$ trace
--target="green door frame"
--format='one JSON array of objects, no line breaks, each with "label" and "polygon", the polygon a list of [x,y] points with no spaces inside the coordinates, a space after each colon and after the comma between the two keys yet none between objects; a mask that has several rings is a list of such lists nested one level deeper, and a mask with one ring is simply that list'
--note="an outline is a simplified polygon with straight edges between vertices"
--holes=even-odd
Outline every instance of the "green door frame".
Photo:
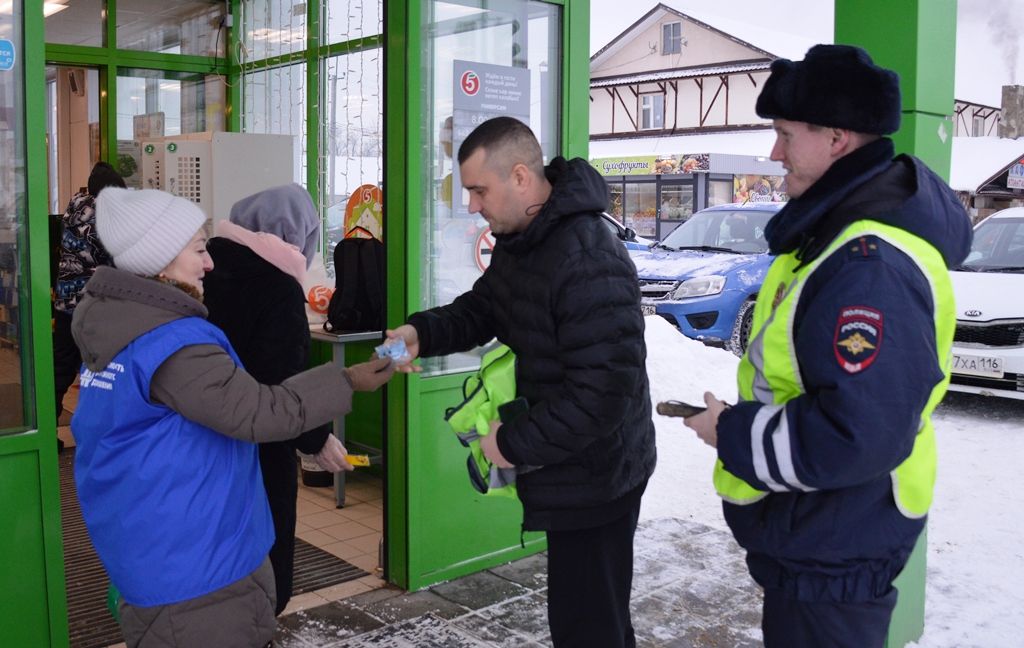
[{"label": "green door frame", "polygon": [[[28,188],[28,297],[30,317],[23,342],[32,346],[26,362],[26,407],[37,423],[35,429],[0,437],[0,479],[18,501],[9,532],[0,534],[0,553],[25,559],[4,562],[7,587],[0,617],[0,641],[10,645],[68,646],[68,634],[55,439],[49,294],[46,151],[40,142],[24,150]],[[325,56],[382,46],[385,58],[385,175],[388,195],[387,230],[388,273],[387,322],[396,326],[419,306],[421,244],[419,223],[422,119],[426,97],[420,93],[423,49],[423,0],[385,1],[385,35],[321,47],[315,36],[299,57],[307,62],[308,87],[320,97],[319,72]],[[888,0],[836,0],[836,41],[865,45],[880,64],[899,70],[904,93],[904,128],[894,137],[900,150],[914,152],[943,175],[948,174],[950,140],[941,135],[952,102],[952,69],[956,0],[936,0],[893,3]],[[432,548],[439,540],[429,535],[430,522],[413,502],[412,495],[429,487],[418,464],[427,442],[423,432],[436,426],[441,413],[437,405],[457,393],[466,374],[433,378],[399,377],[389,387],[386,403],[388,466],[385,490],[387,497],[387,579],[412,590],[540,549],[543,543],[532,540],[525,550],[517,546],[456,562],[439,561]],[[101,145],[104,160],[116,152],[116,77],[119,67],[201,74],[217,73],[228,75],[227,130],[239,131],[240,67],[236,58],[239,26],[228,30],[228,59],[162,54],[116,49],[116,0],[107,0],[106,42],[102,48],[46,44],[42,11],[24,15],[25,123],[27,133],[45,132],[45,65],[50,64],[99,67],[101,84],[101,118],[108,132]],[[588,148],[589,0],[549,0],[562,8],[562,48],[561,145],[563,155],[586,157]],[[270,59],[246,64],[246,70],[291,62]],[[890,645],[899,645],[915,636],[913,626],[907,635],[890,634]],[[314,134],[312,146],[307,146],[309,167],[314,174],[317,153]],[[319,24],[318,11],[308,3],[309,25]],[[921,555],[919,589],[923,609],[923,559]],[[230,0],[232,15],[238,17],[240,0]],[[414,551],[410,548],[423,540],[429,547]],[[901,587],[901,601],[914,586]],[[13,563],[27,563],[21,571]]]},{"label": "green door frame", "polygon": [[6,586],[0,596],[0,644],[65,647],[69,644],[56,444],[56,421],[52,367],[48,212],[47,207],[46,148],[41,140],[32,137],[45,131],[45,77],[42,11],[26,13],[22,5],[23,25],[20,59],[24,66],[23,110],[25,132],[17,154],[23,157],[27,196],[15,218],[27,228],[27,250],[17,250],[27,272],[19,284],[21,311],[21,348],[31,350],[22,357],[22,388],[27,430],[0,437],[0,488],[11,507],[0,522],[0,555],[6,556],[0,568]]}]

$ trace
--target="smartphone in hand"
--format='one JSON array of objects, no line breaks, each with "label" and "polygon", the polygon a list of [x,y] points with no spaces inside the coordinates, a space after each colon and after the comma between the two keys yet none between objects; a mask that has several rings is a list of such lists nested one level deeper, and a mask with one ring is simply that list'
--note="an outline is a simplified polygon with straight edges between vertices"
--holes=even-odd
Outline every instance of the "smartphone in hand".
[{"label": "smartphone in hand", "polygon": [[657,413],[664,416],[689,418],[705,411],[707,406],[701,405],[700,406],[673,400],[669,401],[659,402],[656,407]]}]

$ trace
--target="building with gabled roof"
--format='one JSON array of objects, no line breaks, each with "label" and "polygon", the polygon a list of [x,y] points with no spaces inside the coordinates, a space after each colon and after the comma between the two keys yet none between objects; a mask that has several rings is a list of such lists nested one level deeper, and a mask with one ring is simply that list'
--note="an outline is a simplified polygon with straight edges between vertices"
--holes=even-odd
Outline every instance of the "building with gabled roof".
[{"label": "building with gabled roof", "polygon": [[591,140],[662,136],[700,132],[769,128],[771,123],[753,113],[756,98],[769,73],[770,63],[778,56],[660,3],[591,57]]}]

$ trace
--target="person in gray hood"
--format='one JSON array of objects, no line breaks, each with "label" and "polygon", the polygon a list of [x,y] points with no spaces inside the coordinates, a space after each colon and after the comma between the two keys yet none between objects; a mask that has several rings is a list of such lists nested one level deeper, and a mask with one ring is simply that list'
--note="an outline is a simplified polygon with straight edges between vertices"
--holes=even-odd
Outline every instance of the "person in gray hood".
[{"label": "person in gray hood", "polygon": [[160,191],[107,188],[96,202],[97,233],[117,266],[99,268],[87,285],[73,317],[72,331],[84,359],[79,402],[71,426],[76,443],[75,476],[83,517],[95,548],[121,598],[119,604],[122,629],[128,646],[265,646],[274,636],[275,581],[267,555],[274,540],[274,529],[260,473],[256,443],[289,439],[350,411],[353,391],[375,391],[394,373],[389,359],[376,359],[344,369],[331,365],[318,366],[274,385],[262,385],[246,373],[225,335],[206,320],[207,310],[202,304],[203,276],[214,266],[206,250],[205,216],[193,203]]}]

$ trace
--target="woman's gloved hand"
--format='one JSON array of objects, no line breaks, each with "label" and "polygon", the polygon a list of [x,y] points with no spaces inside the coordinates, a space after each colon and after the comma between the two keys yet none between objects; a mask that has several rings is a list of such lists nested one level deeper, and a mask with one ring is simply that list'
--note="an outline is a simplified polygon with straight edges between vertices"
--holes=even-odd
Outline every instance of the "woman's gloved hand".
[{"label": "woman's gloved hand", "polygon": [[347,450],[336,436],[329,434],[322,448],[314,457],[317,463],[325,470],[333,473],[343,471],[351,471],[355,468],[346,460]]},{"label": "woman's gloved hand", "polygon": [[353,365],[345,369],[354,391],[374,391],[387,382],[394,374],[395,366],[390,358],[375,358],[366,362]]}]

